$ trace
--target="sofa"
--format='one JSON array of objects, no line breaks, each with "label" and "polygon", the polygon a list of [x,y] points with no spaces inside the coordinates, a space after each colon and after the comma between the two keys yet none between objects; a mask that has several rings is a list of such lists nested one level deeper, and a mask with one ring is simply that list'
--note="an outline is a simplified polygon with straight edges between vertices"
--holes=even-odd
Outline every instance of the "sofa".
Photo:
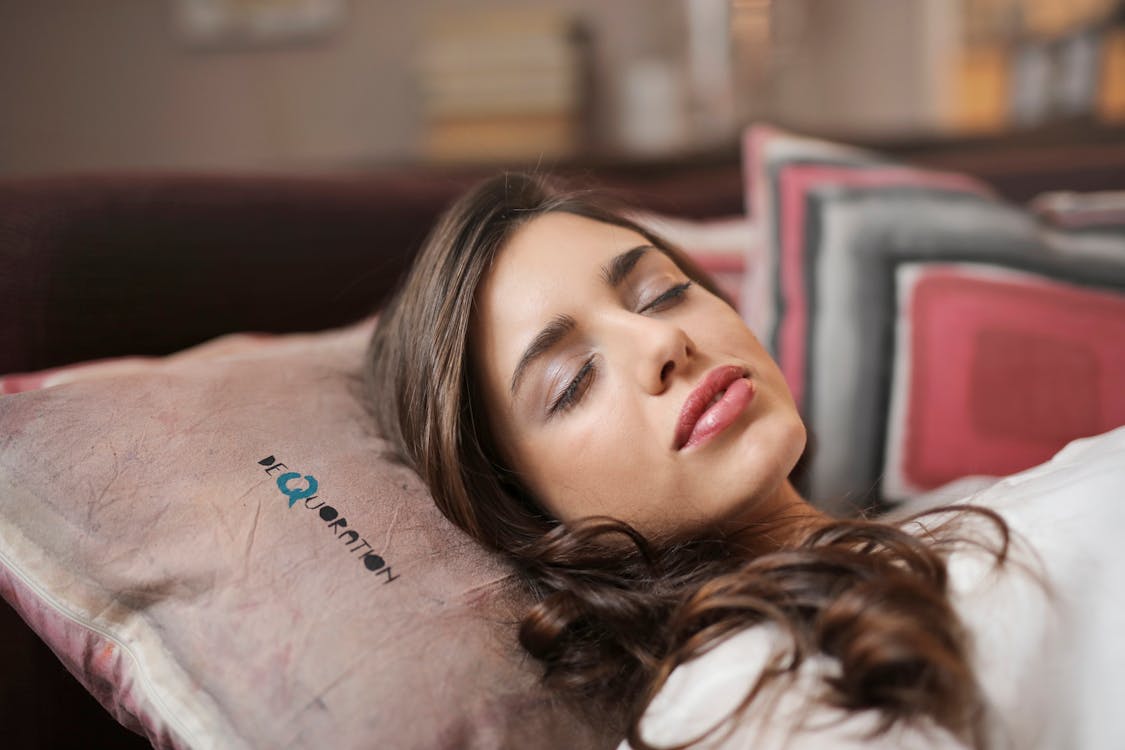
[{"label": "sofa", "polygon": [[[142,173],[56,176],[0,180],[0,374],[40,372],[77,363],[127,357],[162,357],[230,333],[283,334],[314,332],[354,323],[371,315],[394,287],[442,206],[483,174],[476,170],[402,170],[348,176],[185,174]],[[4,706],[6,743],[11,747],[143,747],[153,741],[124,730],[91,697],[63,668],[53,653],[7,604],[0,604],[0,705]],[[757,204],[744,192],[749,166],[731,154],[707,162],[655,165],[581,165],[562,170],[574,178],[611,187],[647,213],[702,223],[750,214],[748,227],[764,225],[762,213],[777,205]],[[1023,200],[1043,182],[1042,173],[987,174],[970,178],[992,192],[990,200]],[[1125,180],[1085,166],[1068,172],[1056,162],[1049,165],[1054,188],[1125,187]],[[845,151],[818,154],[829,165],[867,170],[888,160]],[[756,235],[759,254],[779,239]],[[815,376],[803,380],[809,393],[815,392]],[[929,169],[943,157],[928,155]]]}]

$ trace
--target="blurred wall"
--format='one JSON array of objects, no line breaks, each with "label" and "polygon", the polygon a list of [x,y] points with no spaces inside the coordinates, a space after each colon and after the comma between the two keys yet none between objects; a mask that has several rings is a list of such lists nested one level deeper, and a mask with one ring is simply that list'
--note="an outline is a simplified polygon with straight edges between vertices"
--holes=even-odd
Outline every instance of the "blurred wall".
[{"label": "blurred wall", "polygon": [[954,67],[960,44],[961,4],[958,0],[793,0],[775,3],[774,34],[777,46],[765,115],[798,127],[843,136],[855,134],[866,137],[925,133],[944,129],[951,104]]},{"label": "blurred wall", "polygon": [[[416,156],[421,118],[412,57],[426,14],[479,8],[472,0],[350,0],[343,27],[321,41],[257,49],[202,51],[189,48],[174,35],[171,6],[164,0],[0,0],[0,174],[131,168],[274,170],[344,168],[409,161]],[[571,8],[594,29],[594,65],[601,72],[594,93],[599,132],[611,136],[618,82],[614,73],[633,58],[679,54],[682,6],[674,0],[533,0],[535,5]]]},{"label": "blurred wall", "polygon": [[[0,0],[0,174],[17,175],[61,171],[138,168],[255,170],[354,169],[419,161],[425,122],[418,87],[416,57],[430,16],[513,6],[567,9],[590,30],[592,146],[598,155],[629,153],[629,125],[667,122],[636,106],[638,87],[625,94],[624,81],[650,60],[667,72],[684,63],[690,50],[686,7],[695,1],[721,7],[722,0],[347,0],[344,24],[327,38],[283,46],[206,50],[192,49],[174,33],[172,0]],[[731,0],[732,7],[768,20],[750,53],[735,40],[735,124],[758,118],[835,138],[909,138],[957,131],[966,100],[961,72],[966,0]],[[1007,127],[1007,94],[1001,82],[998,91],[985,91],[997,128]],[[715,145],[690,134],[680,153]],[[662,145],[648,156],[674,155],[677,147]],[[747,58],[757,67],[750,71],[737,67]],[[734,148],[733,129],[721,145]]]}]

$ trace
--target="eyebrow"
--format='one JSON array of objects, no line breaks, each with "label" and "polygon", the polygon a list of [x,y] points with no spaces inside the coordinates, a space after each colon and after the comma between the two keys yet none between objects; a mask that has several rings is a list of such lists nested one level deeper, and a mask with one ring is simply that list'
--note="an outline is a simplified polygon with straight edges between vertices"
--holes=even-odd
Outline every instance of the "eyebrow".
[{"label": "eyebrow", "polygon": [[618,255],[602,268],[601,275],[604,281],[612,287],[616,288],[622,283],[640,259],[647,251],[655,249],[652,245],[640,245]]},{"label": "eyebrow", "polygon": [[511,393],[514,397],[527,370],[534,361],[549,351],[574,330],[578,327],[575,319],[568,315],[559,315],[540,331],[524,352],[516,368],[511,381],[510,388]]},{"label": "eyebrow", "polygon": [[[522,354],[513,374],[510,385],[510,394],[515,396],[527,371],[534,362],[553,348],[577,328],[577,322],[573,317],[564,314],[555,317],[538,333]],[[616,256],[601,269],[601,278],[610,286],[615,288],[621,285],[643,255],[654,247],[650,245],[642,245],[630,249]]]}]

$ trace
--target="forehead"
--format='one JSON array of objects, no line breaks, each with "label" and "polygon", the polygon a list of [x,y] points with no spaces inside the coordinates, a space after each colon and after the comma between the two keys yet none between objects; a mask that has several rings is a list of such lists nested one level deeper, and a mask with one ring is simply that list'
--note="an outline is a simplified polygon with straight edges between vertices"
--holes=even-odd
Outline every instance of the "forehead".
[{"label": "forehead", "polygon": [[639,245],[649,244],[645,237],[632,230],[567,213],[556,212],[537,217],[517,230],[498,253],[478,292],[478,309],[484,314],[482,322],[489,326],[501,322],[511,325],[521,322],[541,326],[556,314],[567,311],[557,309],[559,303],[580,302],[580,298],[605,288],[600,271],[606,264],[620,253]]},{"label": "forehead", "polygon": [[475,347],[491,376],[500,376],[500,370],[510,371],[523,349],[547,322],[558,314],[574,314],[594,295],[605,294],[607,288],[601,276],[601,269],[617,255],[636,246],[649,244],[645,237],[632,230],[568,213],[556,212],[539,216],[517,229],[497,254],[477,293],[474,327]]},{"label": "forehead", "polygon": [[[605,262],[625,250],[648,242],[643,236],[631,229],[564,212],[552,212],[535,218],[515,231],[498,254],[491,271],[493,277],[504,281],[509,276],[517,277],[517,281],[534,281],[540,278],[558,278],[553,272],[564,269],[579,275],[584,268],[593,273],[592,281],[597,281],[597,272]],[[572,280],[581,283],[589,279],[577,278]]]}]

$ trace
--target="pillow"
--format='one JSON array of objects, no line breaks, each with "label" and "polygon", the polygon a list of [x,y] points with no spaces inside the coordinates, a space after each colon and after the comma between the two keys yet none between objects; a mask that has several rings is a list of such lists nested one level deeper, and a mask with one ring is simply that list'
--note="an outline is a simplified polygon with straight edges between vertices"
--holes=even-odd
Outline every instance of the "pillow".
[{"label": "pillow", "polygon": [[1032,200],[1030,207],[1054,225],[1071,229],[1091,229],[1101,231],[1125,232],[1125,191],[1104,191],[1091,193],[1053,192],[1041,194]]},{"label": "pillow", "polygon": [[153,371],[161,367],[188,360],[212,357],[228,353],[244,354],[256,346],[284,340],[265,334],[237,333],[223,336],[166,357],[130,356],[87,361],[30,373],[13,373],[0,376],[0,395],[20,393],[87,379],[109,377],[120,374]]},{"label": "pillow", "polygon": [[339,331],[265,339],[229,338],[167,360],[119,362],[72,369],[65,383],[0,398],[0,593],[116,718],[160,747],[612,747],[610,727],[550,695],[539,683],[539,669],[517,646],[513,629],[528,597],[508,563],[484,551],[440,516],[416,475],[387,458],[362,403],[360,373],[369,323]]},{"label": "pillow", "polygon": [[880,163],[877,155],[851,147],[812,139],[794,137],[765,124],[748,127],[743,140],[743,167],[745,211],[756,229],[759,242],[755,276],[746,279],[742,296],[747,309],[746,320],[776,357],[775,329],[781,312],[778,308],[782,303],[778,286],[780,207],[776,198],[777,164],[812,160],[824,165],[836,164],[853,166]]},{"label": "pillow", "polygon": [[[886,499],[882,480],[886,457],[898,449],[887,445],[892,369],[895,354],[896,264],[907,262],[982,263],[1120,292],[1125,288],[1125,258],[1121,238],[1105,233],[1071,233],[1048,227],[1031,214],[995,199],[986,186],[967,176],[893,164],[874,154],[790,135],[768,128],[753,128],[746,133],[747,189],[765,241],[762,265],[774,294],[769,341],[815,440],[804,491],[831,512],[848,514]],[[970,461],[948,467],[950,478],[976,473],[1003,474],[1036,464],[1045,456],[1041,447],[1023,452],[1019,465]],[[1087,432],[1056,437],[1046,456]],[[1041,362],[1027,379],[1051,378],[1050,365]],[[921,403],[935,394],[919,392],[911,403]],[[909,431],[894,433],[894,439],[911,440]],[[896,499],[906,486],[891,487]],[[1125,390],[1125,379],[1114,380]]]},{"label": "pillow", "polygon": [[898,305],[888,443],[883,482],[884,495],[891,499],[911,498],[969,474],[1011,474],[1047,460],[1074,435],[1096,435],[1125,423],[1125,295],[1057,281],[1037,274],[984,264],[935,263],[903,263],[896,267],[895,286]]}]

